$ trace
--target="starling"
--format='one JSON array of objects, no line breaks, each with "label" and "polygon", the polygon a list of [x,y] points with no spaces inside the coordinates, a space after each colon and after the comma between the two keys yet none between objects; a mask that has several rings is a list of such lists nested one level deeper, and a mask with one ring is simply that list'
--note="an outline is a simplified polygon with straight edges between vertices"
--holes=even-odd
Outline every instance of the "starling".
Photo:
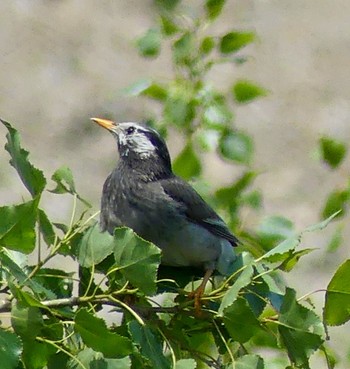
[{"label": "starling", "polygon": [[102,230],[113,234],[115,227],[126,226],[134,230],[139,236],[153,243],[162,250],[161,264],[176,267],[194,267],[203,269],[205,273],[202,283],[193,294],[197,303],[203,293],[207,282],[214,271],[224,275],[229,275],[232,271],[232,265],[236,257],[232,247],[238,245],[238,240],[230,231],[225,223],[217,214],[189,184],[177,176],[172,172],[171,159],[165,141],[155,130],[133,122],[115,123],[109,120],[92,117],[93,121],[110,131],[116,140],[119,153],[119,160],[117,166],[104,182],[101,204],[100,225]]}]

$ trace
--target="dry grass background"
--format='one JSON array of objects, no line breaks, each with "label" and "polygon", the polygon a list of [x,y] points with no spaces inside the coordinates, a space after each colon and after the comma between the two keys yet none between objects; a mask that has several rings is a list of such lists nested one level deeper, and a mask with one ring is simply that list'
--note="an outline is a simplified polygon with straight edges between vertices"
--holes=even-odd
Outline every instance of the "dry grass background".
[{"label": "dry grass background", "polygon": [[[143,77],[168,78],[172,76],[167,50],[158,58],[149,62],[139,57],[133,45],[136,38],[155,22],[152,1],[122,0],[1,0],[0,5],[0,116],[14,124],[21,134],[23,146],[29,149],[31,161],[48,174],[63,164],[73,169],[79,191],[98,208],[101,186],[115,159],[116,151],[111,137],[91,124],[88,117],[110,115],[119,120],[140,120],[151,112],[157,116],[157,108],[148,102],[125,97],[120,90]],[[317,157],[317,141],[324,133],[350,143],[350,31],[349,24],[350,4],[349,0],[228,0],[225,12],[213,29],[220,33],[236,28],[255,29],[260,39],[249,51],[252,59],[239,69],[228,66],[217,67],[211,75],[212,80],[224,89],[229,87],[226,82],[240,76],[259,82],[271,92],[267,98],[236,109],[236,125],[248,131],[254,137],[256,145],[256,164],[264,170],[256,182],[264,194],[264,207],[258,218],[247,216],[246,222],[254,228],[262,217],[274,214],[281,214],[291,219],[299,230],[317,220],[326,195],[332,188],[344,185],[349,175],[349,159],[334,173],[321,164]],[[345,242],[341,250],[324,258],[324,250],[334,225],[324,232],[305,238],[305,247],[317,247],[321,250],[304,257],[290,283],[297,284],[300,295],[326,286],[338,264],[349,256],[348,243],[350,236],[347,217],[345,224]],[[0,193],[1,206],[20,201],[26,193],[8,163],[7,153],[1,150]],[[66,221],[71,209],[71,201],[51,197],[44,199],[54,219]],[[330,330],[333,345],[343,357],[349,351],[349,335],[345,327]],[[215,177],[224,182],[228,179],[223,173],[224,164],[216,162]],[[194,12],[199,11],[200,0],[186,1],[186,7]],[[205,172],[206,179],[214,185],[218,184],[214,177],[210,164]],[[178,152],[180,143],[175,140],[170,143],[172,153]],[[5,143],[5,128],[0,128],[0,147]],[[323,294],[319,293],[314,298],[320,305],[323,300]]]}]

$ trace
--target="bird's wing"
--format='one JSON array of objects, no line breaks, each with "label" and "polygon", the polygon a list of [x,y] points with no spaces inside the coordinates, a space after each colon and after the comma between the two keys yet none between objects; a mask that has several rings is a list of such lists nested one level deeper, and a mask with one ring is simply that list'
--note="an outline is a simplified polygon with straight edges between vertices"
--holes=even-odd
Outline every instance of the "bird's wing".
[{"label": "bird's wing", "polygon": [[184,210],[184,212],[190,222],[196,223],[202,226],[212,233],[229,241],[235,247],[239,242],[237,238],[231,233],[226,224],[208,204],[203,199],[190,185],[178,177],[172,177],[168,179],[164,179],[159,181],[165,193],[178,203]]}]

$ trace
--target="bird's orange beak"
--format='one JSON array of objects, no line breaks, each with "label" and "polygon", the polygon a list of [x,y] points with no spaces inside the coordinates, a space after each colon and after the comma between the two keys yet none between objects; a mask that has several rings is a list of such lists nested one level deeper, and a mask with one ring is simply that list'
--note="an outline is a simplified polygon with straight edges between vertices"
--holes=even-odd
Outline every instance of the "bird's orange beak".
[{"label": "bird's orange beak", "polygon": [[105,119],[97,118],[91,118],[92,121],[109,130],[112,130],[117,125],[113,121]]}]

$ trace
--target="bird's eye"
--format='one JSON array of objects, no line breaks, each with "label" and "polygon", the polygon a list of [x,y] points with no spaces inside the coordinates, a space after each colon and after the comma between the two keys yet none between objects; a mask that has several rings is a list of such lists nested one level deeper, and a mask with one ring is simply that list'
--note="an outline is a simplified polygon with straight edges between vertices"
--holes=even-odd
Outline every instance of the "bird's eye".
[{"label": "bird's eye", "polygon": [[135,131],[135,127],[131,127],[133,126],[129,127],[126,131],[126,132],[128,135],[133,133]]}]

